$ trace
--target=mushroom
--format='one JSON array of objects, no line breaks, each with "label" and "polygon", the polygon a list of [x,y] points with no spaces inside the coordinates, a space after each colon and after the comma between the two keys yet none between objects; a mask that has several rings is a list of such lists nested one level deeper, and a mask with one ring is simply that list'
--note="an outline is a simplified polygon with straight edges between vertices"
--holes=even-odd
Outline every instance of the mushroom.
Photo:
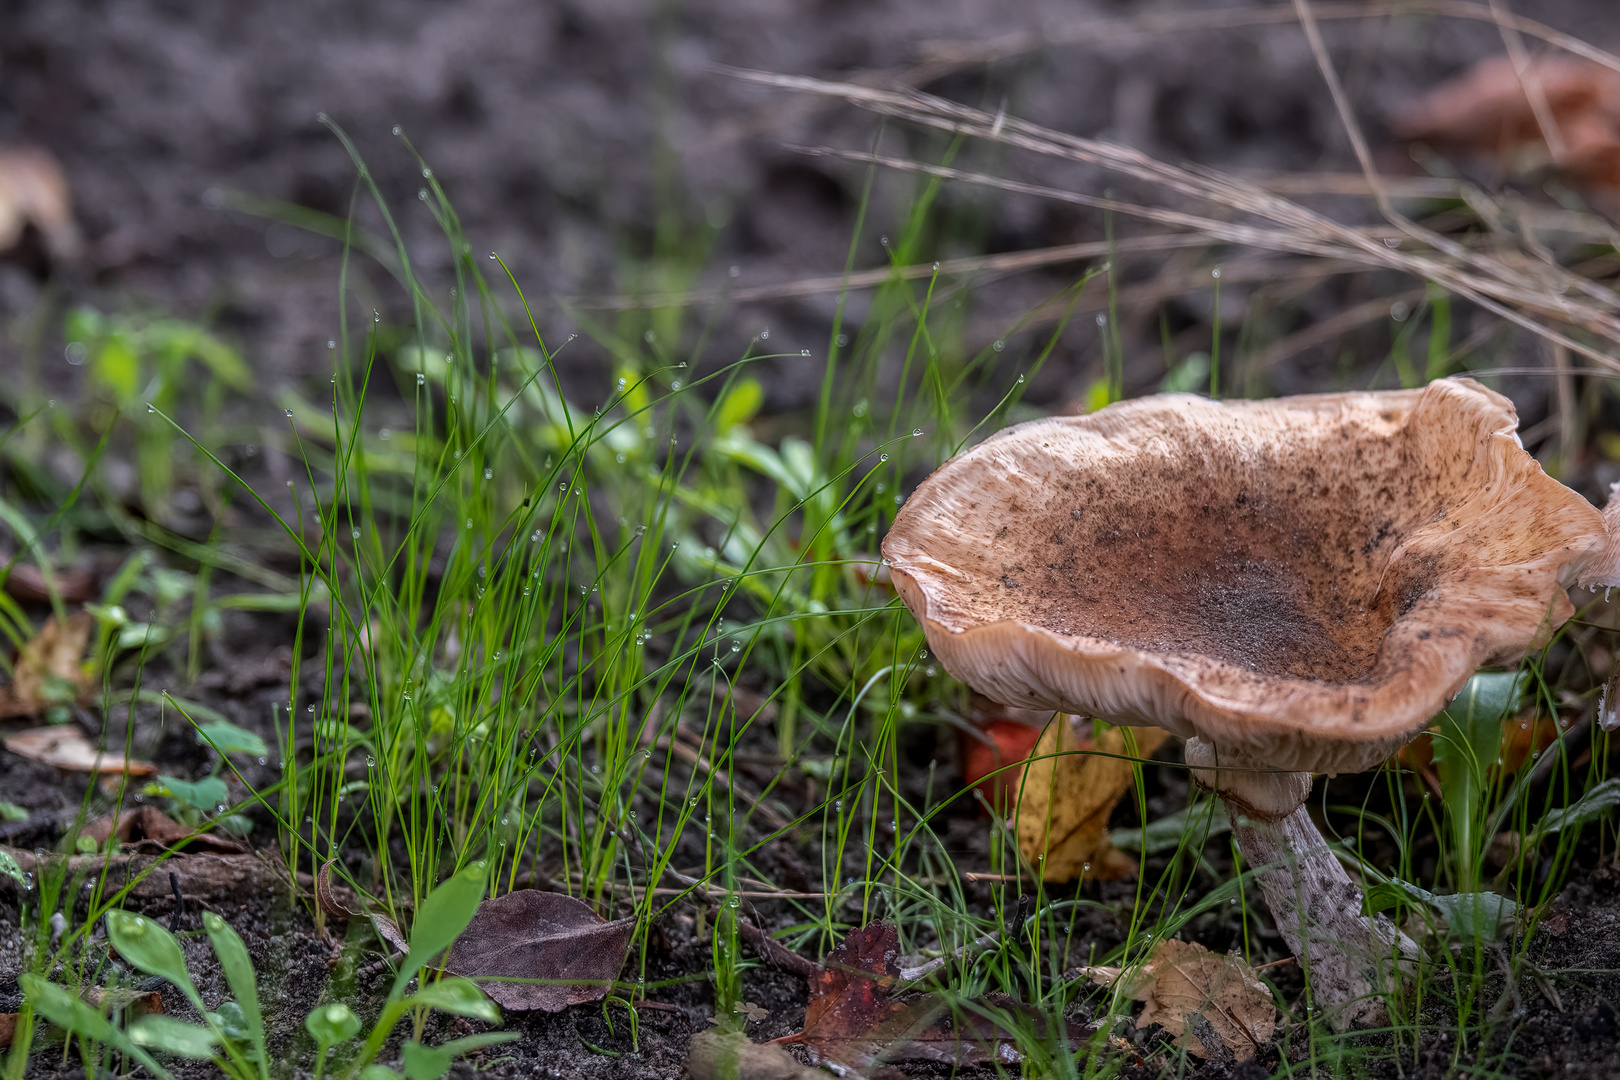
[{"label": "mushroom", "polygon": [[1446,379],[1421,389],[1220,402],[1175,393],[1122,402],[1087,416],[1046,418],[1010,427],[943,465],[909,497],[882,546],[895,584],[946,669],[981,693],[1011,706],[1077,713],[1129,725],[1156,725],[1182,737],[1193,779],[1228,803],[1239,848],[1253,867],[1279,930],[1309,973],[1314,1002],[1340,1028],[1377,1019],[1396,972],[1416,956],[1416,948],[1386,917],[1363,915],[1362,896],[1304,809],[1312,775],[1370,769],[1422,731],[1481,665],[1510,663],[1544,642],[1573,612],[1565,587],[1614,578],[1603,515],[1583,498],[1548,477],[1518,441],[1512,402],[1469,379]]}]

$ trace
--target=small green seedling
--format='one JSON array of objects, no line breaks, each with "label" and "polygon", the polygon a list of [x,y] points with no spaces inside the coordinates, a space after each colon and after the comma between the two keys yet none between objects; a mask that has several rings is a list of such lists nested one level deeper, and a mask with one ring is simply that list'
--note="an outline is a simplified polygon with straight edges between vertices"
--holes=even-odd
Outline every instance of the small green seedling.
[{"label": "small green seedling", "polygon": [[[149,1054],[153,1051],[187,1058],[209,1060],[233,1080],[270,1080],[254,968],[241,938],[217,914],[204,913],[204,926],[233,997],[210,1012],[186,969],[179,941],[162,925],[142,915],[114,909],[105,916],[110,943],[129,965],[174,984],[205,1020],[201,1026],[158,1013],[140,1017],[122,1031],[67,990],[28,973],[21,977],[26,995],[39,1013],[82,1038],[117,1048],[141,1062],[161,1080],[171,1077]],[[359,1080],[384,1080],[397,1074],[372,1062],[398,1021],[412,1011],[436,1010],[495,1024],[502,1020],[498,1009],[469,978],[449,977],[429,982],[410,996],[403,991],[466,928],[484,895],[484,865],[475,863],[430,892],[418,912],[406,956],[384,1009],[345,1076]],[[429,1048],[414,1040],[404,1045],[405,1070],[410,1080],[439,1080],[456,1055],[519,1037],[516,1033],[494,1031]],[[306,1016],[305,1026],[319,1046],[316,1077],[320,1077],[330,1049],[357,1036],[362,1023],[346,1005],[335,1003],[318,1007]]]}]

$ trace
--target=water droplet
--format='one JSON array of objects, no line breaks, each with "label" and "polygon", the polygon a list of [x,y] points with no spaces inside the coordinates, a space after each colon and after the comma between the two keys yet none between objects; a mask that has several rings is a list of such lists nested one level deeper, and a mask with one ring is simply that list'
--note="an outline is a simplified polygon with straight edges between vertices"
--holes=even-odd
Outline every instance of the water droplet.
[{"label": "water droplet", "polygon": [[361,537],[361,530],[358,528],[351,528],[351,538],[358,541]]},{"label": "water droplet", "polygon": [[1212,268],[1211,273],[1212,278],[1219,280],[1222,274],[1221,268],[1219,266]]},{"label": "water droplet", "polygon": [[1025,377],[1023,374],[1019,374],[1016,381],[1019,384],[1023,384],[1025,381]]},{"label": "water droplet", "polygon": [[623,464],[627,461],[627,456],[622,452],[618,452],[615,457],[616,463]]},{"label": "water droplet", "polygon": [[920,437],[924,435],[924,429],[920,428],[914,428],[912,432],[913,437]]},{"label": "water droplet", "polygon": [[674,391],[679,391],[683,385],[680,380],[674,380],[671,384],[671,389]]},{"label": "water droplet", "polygon": [[493,476],[492,469],[490,468],[486,468],[483,474],[485,480],[491,480]]},{"label": "water droplet", "polygon": [[769,340],[770,332],[768,328],[762,330],[760,336],[760,340]]},{"label": "water droplet", "polygon": [[402,129],[400,125],[394,125],[391,130],[393,135],[398,136],[402,134]]},{"label": "water droplet", "polygon": [[431,178],[433,174],[430,168],[424,167],[421,171],[422,178]]},{"label": "water droplet", "polygon": [[879,462],[886,462],[889,460],[889,456],[886,452],[879,455]]},{"label": "water droplet", "polygon": [[740,652],[741,646],[740,640],[734,639],[731,643],[731,652],[736,653]]},{"label": "water droplet", "polygon": [[290,409],[284,409],[284,416],[290,420],[293,416],[293,411]]},{"label": "water droplet", "polygon": [[149,402],[147,405],[147,412],[151,414],[156,412],[155,406]]},{"label": "water droplet", "polygon": [[992,347],[993,351],[1000,352],[1004,350],[1005,346],[1005,342],[999,339],[993,342]]},{"label": "water droplet", "polygon": [[425,385],[425,375],[419,372],[416,376],[416,383],[419,387]]}]

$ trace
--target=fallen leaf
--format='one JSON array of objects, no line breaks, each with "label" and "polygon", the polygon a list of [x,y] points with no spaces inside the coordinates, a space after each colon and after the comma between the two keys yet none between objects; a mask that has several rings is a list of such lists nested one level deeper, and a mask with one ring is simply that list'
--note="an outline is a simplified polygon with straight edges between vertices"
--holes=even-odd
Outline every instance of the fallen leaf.
[{"label": "fallen leaf", "polygon": [[1071,977],[1083,977],[1106,987],[1125,977],[1120,989],[1133,999],[1146,1003],[1135,1024],[1142,1028],[1157,1023],[1175,1038],[1175,1045],[1206,1059],[1249,1059],[1273,1040],[1277,1014],[1272,996],[1253,971],[1240,957],[1217,954],[1195,943],[1169,940],[1161,941],[1147,962],[1127,973],[1116,967],[1086,967],[1069,973]]},{"label": "fallen leaf", "polygon": [[52,156],[41,150],[29,148],[0,149],[0,252],[15,246],[30,224],[40,232],[52,256],[71,260],[78,254],[81,238],[73,217],[70,192],[62,169]]},{"label": "fallen leaf", "polygon": [[[27,563],[14,563],[4,581],[4,590],[11,597],[24,603],[45,604],[51,602],[51,593],[44,574],[37,566]],[[82,568],[70,568],[55,571],[53,577],[58,596],[69,604],[82,604],[94,598],[94,576],[89,570]],[[9,561],[4,555],[0,555],[0,566]]]},{"label": "fallen leaf", "polygon": [[967,720],[972,729],[960,732],[960,749],[964,783],[978,789],[994,810],[1003,814],[1009,809],[1016,797],[1021,771],[1013,767],[1028,758],[1052,713],[1009,708],[974,694],[967,713]]},{"label": "fallen leaf", "polygon": [[[1108,726],[1097,739],[1083,737],[1078,728],[1093,722],[1063,715],[1046,726],[1022,775],[1017,812],[1017,833],[1020,850],[1030,865],[1039,867],[1043,881],[1067,882],[1083,875],[1093,879],[1119,878],[1135,872],[1136,862],[1113,848],[1107,828],[1108,818],[1117,802],[1134,785],[1134,773],[1123,729]],[[1135,756],[1145,758],[1168,736],[1159,728],[1135,728]]]},{"label": "fallen leaf", "polygon": [[1047,1021],[1044,1014],[1005,995],[993,994],[955,1006],[944,996],[931,993],[895,995],[901,975],[897,932],[892,924],[878,922],[850,932],[809,981],[810,997],[802,1031],[775,1041],[805,1045],[814,1062],[829,1061],[860,1070],[884,1061],[929,1061],[958,1067],[976,1064],[1014,1064],[1023,1058],[1007,1020],[1031,1029],[1039,1039]]},{"label": "fallen leaf", "polygon": [[53,706],[70,705],[87,699],[95,684],[93,668],[86,663],[85,656],[94,628],[94,618],[81,611],[62,623],[53,616],[48,618],[38,634],[20,649],[14,665],[12,685],[0,689],[0,718],[35,715]]},{"label": "fallen leaf", "polygon": [[5,749],[16,755],[67,771],[94,772],[108,774],[153,775],[157,770],[151,763],[126,760],[122,754],[110,750],[100,751],[75,727],[57,726],[26,730],[3,738]]},{"label": "fallen leaf", "polygon": [[829,1074],[803,1065],[776,1044],[755,1044],[740,1032],[728,1033],[710,1029],[693,1034],[690,1039],[686,1069],[692,1080],[828,1080]]},{"label": "fallen leaf", "polygon": [[396,954],[403,955],[409,951],[408,941],[396,922],[384,915],[373,913],[369,919],[378,938],[392,949]]},{"label": "fallen leaf", "polygon": [[162,849],[177,848],[188,843],[218,851],[238,853],[248,851],[247,847],[236,840],[193,829],[174,820],[153,806],[147,805],[123,811],[115,821],[110,815],[99,818],[86,825],[80,834],[93,839],[101,846],[114,834],[122,843],[135,844],[146,842]]},{"label": "fallen leaf", "polygon": [[121,1010],[125,1013],[124,1019],[127,1023],[144,1015],[164,1013],[161,994],[155,991],[145,992],[129,988],[105,988],[93,986],[85,989],[81,997],[105,1015]]},{"label": "fallen leaf", "polygon": [[322,865],[315,878],[313,893],[317,904],[328,917],[345,920],[354,918],[364,913],[352,891],[340,885],[335,885],[332,879],[332,867],[337,860],[329,860]]},{"label": "fallen leaf", "polygon": [[[1494,156],[1507,172],[1523,174],[1553,163],[1584,183],[1620,188],[1620,73],[1592,62],[1570,57],[1545,57],[1532,62],[1521,77],[1508,57],[1500,56],[1482,61],[1461,76],[1439,86],[1394,118],[1394,130],[1401,139],[1431,141],[1442,147]],[[1539,89],[1555,132],[1550,140],[1543,131],[1526,85]]]},{"label": "fallen leaf", "polygon": [[13,1040],[18,1020],[19,1014],[15,1013],[0,1013],[0,1049],[6,1049],[10,1047]]},{"label": "fallen leaf", "polygon": [[544,981],[536,982],[479,982],[482,990],[505,1009],[557,1012],[571,1005],[603,999],[623,967],[636,923],[635,919],[604,920],[583,902],[562,894],[526,888],[482,902],[468,927],[451,947],[445,970],[451,974],[480,979],[499,977]]}]

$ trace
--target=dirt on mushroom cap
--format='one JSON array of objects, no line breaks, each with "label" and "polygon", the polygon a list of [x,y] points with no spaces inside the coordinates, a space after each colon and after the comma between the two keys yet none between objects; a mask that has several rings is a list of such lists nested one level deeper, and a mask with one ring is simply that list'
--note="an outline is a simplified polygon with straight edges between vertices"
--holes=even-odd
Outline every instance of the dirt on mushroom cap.
[{"label": "dirt on mushroom cap", "polygon": [[897,587],[948,670],[997,700],[1163,726],[1182,736],[1201,735],[1227,753],[1283,769],[1354,771],[1370,766],[1419,731],[1480,664],[1513,660],[1561,624],[1572,610],[1563,590],[1584,563],[1600,556],[1607,538],[1600,513],[1582,498],[1549,478],[1517,442],[1512,403],[1471,380],[1453,378],[1418,390],[1219,403],[1181,394],[1124,402],[1089,416],[1046,419],[1010,428],[943,466],[910,497],[883,545]]}]

